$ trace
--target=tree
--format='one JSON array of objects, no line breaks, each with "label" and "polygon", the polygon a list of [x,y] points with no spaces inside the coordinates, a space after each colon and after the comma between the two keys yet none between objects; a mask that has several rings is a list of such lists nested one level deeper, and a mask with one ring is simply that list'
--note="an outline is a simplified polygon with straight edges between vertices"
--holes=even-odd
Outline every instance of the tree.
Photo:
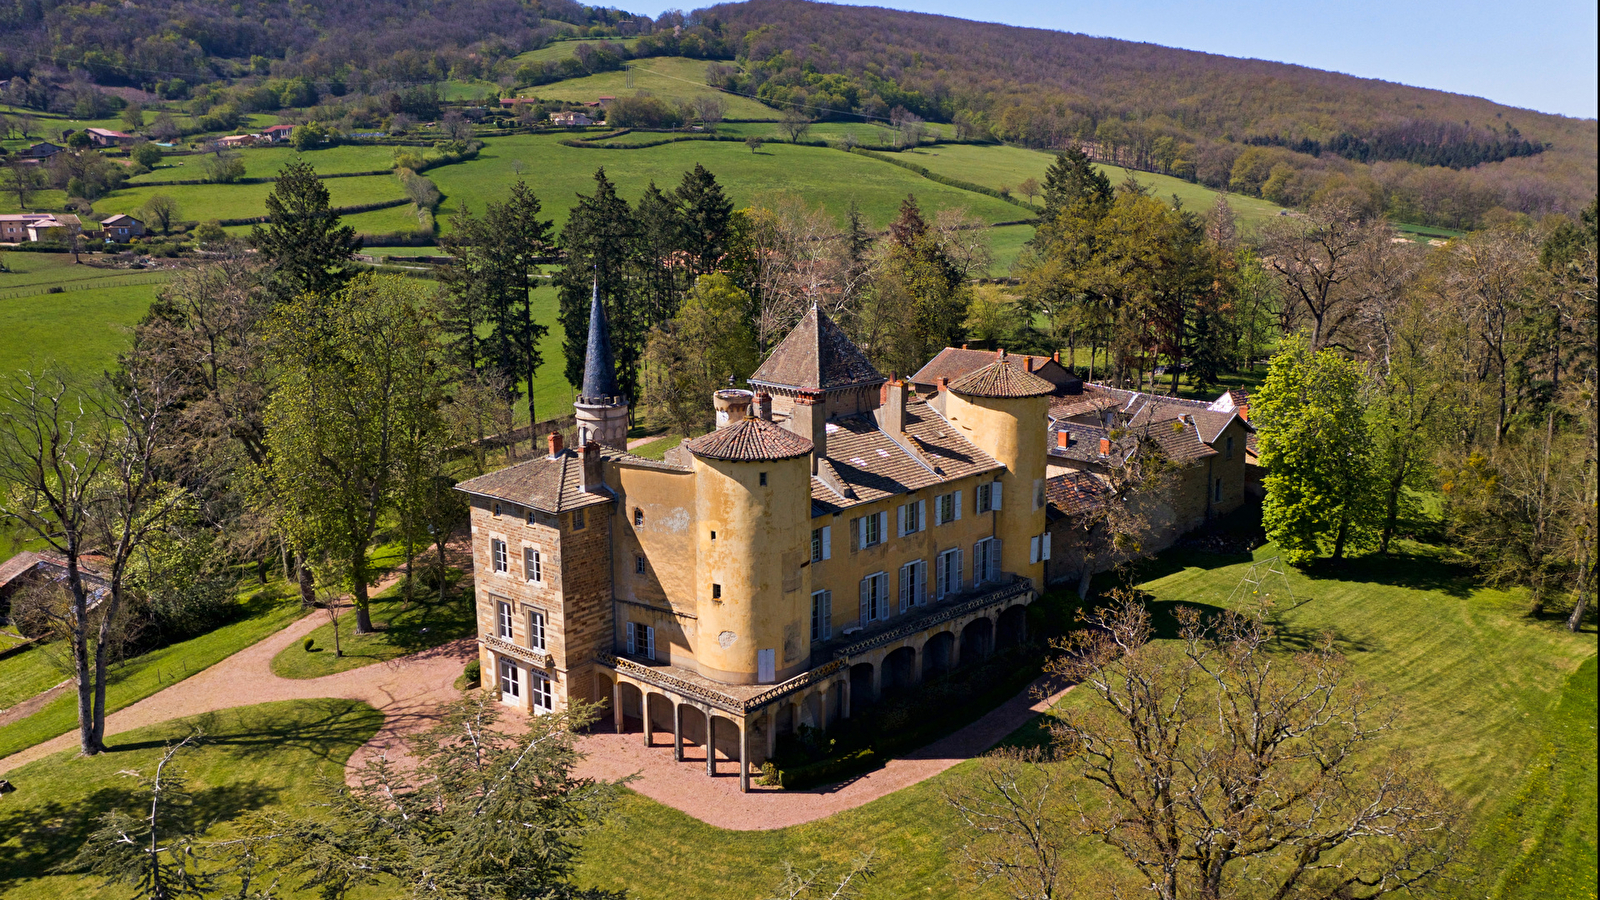
[{"label": "tree", "polygon": [[318,122],[307,122],[296,126],[291,130],[290,141],[291,147],[298,152],[304,152],[319,149],[329,142],[332,136],[328,128]]},{"label": "tree", "polygon": [[744,142],[750,149],[753,155],[758,152],[764,141],[760,136],[755,135],[751,135],[746,137]]},{"label": "tree", "polygon": [[802,110],[791,106],[783,112],[780,119],[780,127],[792,143],[797,143],[805,136],[813,122],[812,118]]},{"label": "tree", "polygon": [[726,196],[712,173],[697,163],[691,171],[686,172],[673,197],[677,214],[674,219],[678,232],[678,246],[690,256],[690,276],[705,275],[717,270],[728,248],[733,204]]},{"label": "tree", "polygon": [[130,157],[138,164],[148,169],[154,168],[160,161],[162,157],[161,148],[149,141],[144,141],[134,146],[130,153]]},{"label": "tree", "polygon": [[193,236],[197,243],[202,246],[221,244],[228,240],[229,236],[221,225],[219,220],[212,220],[195,225]]},{"label": "tree", "polygon": [[308,163],[297,160],[285,166],[266,201],[267,225],[253,227],[249,242],[269,264],[267,284],[275,299],[285,302],[305,292],[330,298],[355,275],[348,263],[363,244],[352,227],[342,225],[339,215],[331,209],[328,190]]},{"label": "tree", "polygon": [[245,164],[237,151],[219,147],[202,158],[202,166],[207,180],[213,183],[224,184],[235,182],[245,174]]},{"label": "tree", "polygon": [[[1377,749],[1397,716],[1354,677],[1327,637],[1305,651],[1286,655],[1261,616],[1228,611],[1209,618],[1187,607],[1176,611],[1181,630],[1177,641],[1153,642],[1150,613],[1133,591],[1118,590],[1111,605],[1082,616],[1084,627],[1059,643],[1047,669],[1089,695],[1086,702],[1060,707],[1050,728],[1054,757],[1066,776],[1041,773],[1033,783],[1010,788],[1003,762],[964,810],[1002,830],[1002,841],[969,849],[991,870],[1014,858],[1020,863],[1012,897],[1122,896],[1139,891],[1165,900],[1214,900],[1237,896],[1364,899],[1427,887],[1462,876],[1458,807],[1441,787],[1401,751]],[[1123,866],[1097,866],[1090,873],[1062,872],[1052,862],[1068,837],[1099,840]],[[1067,777],[1084,786],[1081,791],[1055,790]]]},{"label": "tree", "polygon": [[1066,770],[1041,749],[1002,748],[985,755],[978,763],[975,777],[944,792],[944,801],[957,811],[968,830],[979,836],[962,847],[964,875],[977,886],[997,883],[1006,896],[1020,900],[1048,900],[1070,894],[1065,888],[1067,852],[1062,839],[1069,828],[1060,799]]},{"label": "tree", "polygon": [[440,121],[440,128],[451,141],[465,142],[473,138],[473,125],[457,110],[450,110]]},{"label": "tree", "polygon": [[1285,295],[1310,321],[1309,343],[1312,353],[1332,346],[1354,351],[1355,335],[1350,333],[1366,310],[1366,305],[1374,294],[1394,288],[1392,284],[1366,277],[1364,271],[1391,249],[1390,231],[1384,222],[1362,220],[1349,205],[1328,202],[1314,207],[1307,216],[1279,217],[1263,228],[1261,255],[1278,275]]},{"label": "tree", "polygon": [[882,246],[883,261],[876,274],[870,297],[856,320],[858,340],[880,370],[912,373],[941,348],[962,343],[964,316],[971,304],[971,291],[966,285],[959,256],[939,232],[925,221],[914,197],[908,196],[889,228],[889,236]]},{"label": "tree", "polygon": [[607,313],[620,384],[627,397],[638,396],[638,371],[645,333],[634,288],[639,266],[640,225],[629,203],[619,196],[601,168],[596,171],[596,191],[590,196],[579,195],[559,240],[568,260],[557,279],[560,301],[559,319],[564,331],[565,377],[573,387],[581,385],[586,347],[591,294],[596,283]]},{"label": "tree", "polygon": [[143,128],[145,123],[143,106],[136,102],[132,102],[125,106],[120,115],[120,121],[126,131],[130,132],[136,132]]},{"label": "tree", "polygon": [[298,820],[263,819],[254,823],[256,833],[279,835],[273,857],[280,870],[327,897],[341,898],[354,889],[395,880],[412,891],[455,897],[552,897],[620,900],[622,894],[572,885],[582,837],[604,822],[618,798],[621,784],[576,777],[575,731],[594,719],[591,709],[582,705],[562,712],[528,717],[523,728],[497,727],[503,709],[493,692],[481,691],[444,707],[435,724],[408,742],[416,766],[403,768],[384,755],[368,760],[355,785],[329,784],[325,814]]},{"label": "tree", "polygon": [[[65,562],[73,670],[77,693],[80,748],[84,756],[103,752],[108,671],[121,615],[128,603],[126,574],[134,554],[188,495],[160,477],[170,460],[168,442],[179,398],[165,373],[150,373],[119,390],[103,384],[83,386],[53,372],[40,376],[25,373],[8,381],[0,400],[0,482],[9,488],[0,499],[0,521],[13,525],[51,549]],[[91,552],[101,559],[95,565],[106,586],[103,593],[93,591],[84,576],[84,557]]]},{"label": "tree", "polygon": [[1043,188],[1044,206],[1039,218],[1040,223],[1053,223],[1061,214],[1080,202],[1086,202],[1102,207],[1109,206],[1113,198],[1112,188],[1108,178],[1094,167],[1086,154],[1079,147],[1071,147],[1058,155],[1047,171]]},{"label": "tree", "polygon": [[783,863],[784,877],[774,891],[768,895],[767,900],[857,900],[875,872],[871,864],[875,853],[868,851],[855,858],[841,871],[826,866],[802,871],[787,860]]},{"label": "tree", "polygon": [[701,94],[695,96],[692,101],[696,118],[709,129],[714,129],[723,119],[726,113],[726,103],[721,97],[714,94]]},{"label": "tree", "polygon": [[1362,381],[1357,365],[1330,350],[1312,351],[1305,339],[1291,338],[1273,359],[1265,384],[1251,397],[1250,416],[1259,433],[1260,461],[1266,471],[1263,522],[1268,538],[1277,543],[1289,563],[1303,566],[1326,548],[1335,560],[1342,559],[1347,547],[1368,545],[1376,535],[1382,514],[1361,397]]},{"label": "tree", "polygon": [[33,193],[43,187],[43,176],[38,167],[29,164],[14,154],[5,158],[5,180],[0,190],[16,196],[19,209],[27,209]]},{"label": "tree", "polygon": [[1022,194],[1028,201],[1031,205],[1035,197],[1039,195],[1041,187],[1037,179],[1030,176],[1022,181],[1017,188],[1017,192]]},{"label": "tree", "polygon": [[688,436],[711,421],[711,394],[732,379],[737,382],[747,379],[759,363],[754,336],[747,320],[750,298],[724,274],[702,275],[674,318],[651,331],[646,356],[655,376],[645,398],[654,415],[672,423],[681,434]]},{"label": "tree", "polygon": [[278,305],[266,326],[268,355],[277,379],[265,412],[268,440],[266,460],[258,471],[254,492],[257,505],[270,512],[282,533],[310,559],[326,557],[337,561],[353,595],[359,634],[372,633],[367,594],[372,575],[366,553],[382,517],[393,508],[400,458],[411,418],[428,415],[443,402],[435,325],[423,290],[402,278],[363,276],[331,300],[310,293]]},{"label": "tree", "polygon": [[173,225],[180,217],[180,210],[178,202],[170,196],[165,194],[155,194],[148,199],[140,211],[145,220],[149,222],[159,229],[163,235],[169,234]]}]

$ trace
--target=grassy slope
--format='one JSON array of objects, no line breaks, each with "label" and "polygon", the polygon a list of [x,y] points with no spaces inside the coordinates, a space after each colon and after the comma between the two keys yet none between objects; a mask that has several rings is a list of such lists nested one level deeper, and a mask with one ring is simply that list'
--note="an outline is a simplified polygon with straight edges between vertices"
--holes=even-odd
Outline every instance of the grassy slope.
[{"label": "grassy slope", "polygon": [[[298,157],[305,159],[321,174],[373,171],[391,168],[394,162],[393,147],[369,145],[344,145],[301,154],[287,146],[247,148],[240,152],[240,158],[245,164],[245,177],[275,177],[283,167]],[[204,179],[203,155],[167,157],[162,164],[148,173],[130,178],[128,184],[156,181]]]},{"label": "grassy slope", "polygon": [[158,725],[116,737],[111,752],[83,760],[67,751],[18,769],[8,777],[20,788],[0,805],[0,893],[10,900],[62,900],[130,897],[132,892],[77,875],[43,874],[69,860],[94,828],[97,816],[112,807],[133,811],[141,804],[135,781],[121,774],[130,769],[148,775],[168,744],[181,739],[194,725],[206,732],[205,744],[177,758],[195,806],[205,818],[218,822],[208,834],[215,839],[228,837],[228,821],[252,810],[296,810],[313,796],[320,779],[338,779],[348,757],[377,731],[383,715],[366,704],[344,700],[313,700],[261,704]]},{"label": "grassy slope", "polygon": [[[0,359],[8,372],[54,364],[81,376],[95,376],[110,366],[129,341],[128,329],[140,319],[154,298],[160,284],[138,284],[67,291],[63,294],[40,294],[0,300]],[[19,268],[19,257],[28,256],[30,263],[39,258],[70,260],[70,256],[35,254],[6,254],[8,265]],[[9,276],[0,274],[0,295],[6,292]]]},{"label": "grassy slope", "polygon": [[[1423,556],[1359,562],[1329,577],[1289,576],[1296,596],[1308,602],[1280,614],[1280,632],[1290,647],[1328,630],[1338,635],[1358,674],[1399,699],[1404,715],[1397,741],[1429,762],[1469,809],[1469,824],[1485,873],[1524,872],[1527,880],[1498,886],[1491,895],[1505,898],[1592,897],[1595,887],[1594,788],[1594,632],[1571,636],[1554,623],[1527,620],[1518,597],[1473,587],[1457,572]],[[939,791],[969,775],[969,763],[929,781],[820,822],[767,832],[732,832],[715,829],[637,795],[629,795],[623,818],[588,840],[582,871],[587,884],[628,888],[635,898],[725,895],[754,896],[778,883],[785,859],[802,867],[842,863],[864,849],[877,850],[879,872],[865,897],[967,897],[975,893],[953,881],[959,830]],[[1168,554],[1145,586],[1161,600],[1223,605],[1247,568],[1245,560],[1195,554]],[[1085,846],[1073,855],[1091,863],[1103,850]],[[1549,767],[1526,767],[1525,762],[1547,758]],[[1532,817],[1532,826],[1509,817]],[[674,864],[692,857],[694,867]],[[1485,896],[1480,884],[1469,895]]]},{"label": "grassy slope", "polygon": [[39,646],[0,660],[0,712],[59,683],[70,675],[70,660],[57,658],[52,652]]},{"label": "grassy slope", "polygon": [[[457,587],[448,592],[444,603],[438,602],[438,595],[419,585],[410,608],[404,604],[401,585],[395,585],[372,600],[371,611],[375,626],[382,630],[370,635],[355,635],[355,614],[347,610],[338,623],[342,656],[334,656],[333,624],[324,623],[309,635],[315,642],[315,649],[308,653],[301,642],[291,645],[280,652],[271,662],[273,673],[286,678],[314,678],[393,659],[453,640],[476,635],[476,623],[469,585],[466,594]],[[418,562],[419,568],[432,562],[432,553]]]},{"label": "grassy slope", "polygon": [[[584,45],[595,46],[602,42],[601,39],[577,41],[556,41],[536,50],[529,51],[519,54],[511,62],[518,66],[530,63],[553,62],[574,57],[579,47]],[[619,38],[605,42],[623,45],[630,48],[637,43],[638,38]]]},{"label": "grassy slope", "polygon": [[[906,152],[903,157],[939,174],[998,189],[1007,185],[1014,190],[1024,180],[1032,176],[1042,183],[1047,169],[1055,156],[1050,153],[1010,146],[964,145],[939,145]],[[1128,170],[1113,166],[1097,165],[1116,186],[1130,175],[1149,188],[1154,196],[1168,201],[1175,193],[1187,208],[1202,213],[1214,204],[1217,192],[1203,186],[1169,176]],[[1230,193],[1228,199],[1242,227],[1252,231],[1279,213],[1282,208],[1267,201]]]},{"label": "grassy slope", "polygon": [[[143,655],[113,669],[107,700],[108,711],[121,709],[208,667],[280,630],[302,615],[298,598],[285,598],[270,588],[258,592],[245,602],[242,617],[207,634]],[[0,757],[6,756],[76,728],[76,696],[69,691],[24,720],[0,731]]]},{"label": "grassy slope", "polygon": [[[180,208],[180,218],[200,221],[257,216],[265,214],[265,199],[275,186],[269,183],[220,185],[216,184],[145,187],[131,185],[118,190],[95,203],[97,215],[134,212],[153,195],[164,194],[178,201]],[[405,196],[398,182],[392,175],[332,179],[326,182],[333,206],[348,206],[392,200]]]},{"label": "grassy slope", "polygon": [[778,111],[753,99],[721,93],[704,82],[708,61],[674,57],[657,57],[638,61],[632,67],[633,86],[628,86],[628,73],[620,71],[606,72],[524,89],[520,95],[574,102],[592,102],[602,96],[623,97],[644,90],[669,103],[683,103],[697,96],[714,95],[721,97],[726,105],[726,116],[734,119],[777,120],[780,115]]}]

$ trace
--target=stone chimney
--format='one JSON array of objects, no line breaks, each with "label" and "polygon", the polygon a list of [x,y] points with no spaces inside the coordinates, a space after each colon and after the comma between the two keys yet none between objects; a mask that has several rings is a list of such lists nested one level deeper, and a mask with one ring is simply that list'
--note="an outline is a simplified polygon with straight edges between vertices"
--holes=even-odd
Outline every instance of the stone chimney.
[{"label": "stone chimney", "polygon": [[1053,353],[1052,360],[1059,364],[1060,362],[1060,354],[1059,349]]},{"label": "stone chimney", "polygon": [[1069,447],[1070,443],[1070,433],[1065,429],[1057,431],[1057,444],[1058,448],[1065,449]]},{"label": "stone chimney", "polygon": [[796,396],[788,426],[791,431],[812,441],[813,446],[812,459],[812,474],[817,474],[819,468],[818,461],[827,456],[826,411],[818,403],[821,399],[820,395],[803,391]]},{"label": "stone chimney", "polygon": [[737,423],[750,416],[753,396],[749,391],[730,388],[714,392],[714,403],[716,427],[720,428]]},{"label": "stone chimney", "polygon": [[1099,456],[1108,457],[1111,451],[1111,442],[1109,438],[1100,438]]},{"label": "stone chimney", "polygon": [[1024,357],[1025,361],[1025,371],[1032,373],[1034,369],[1034,359],[1031,355],[1027,355]]},{"label": "stone chimney", "polygon": [[997,349],[996,354],[996,360],[1005,360],[1007,356],[1007,351],[1003,347]]},{"label": "stone chimney", "polygon": [[949,388],[949,378],[942,376],[937,379],[937,388],[940,393],[948,392]]},{"label": "stone chimney", "polygon": [[753,407],[754,417],[767,422],[772,422],[772,402],[770,394],[763,391],[755,394]]},{"label": "stone chimney", "polygon": [[562,435],[558,432],[551,432],[548,436],[549,457],[553,459],[560,456],[563,451],[563,440]]},{"label": "stone chimney", "polygon": [[599,464],[600,456],[598,443],[592,440],[577,449],[580,462],[580,489],[585,493],[598,493],[602,485],[599,470]]},{"label": "stone chimney", "polygon": [[896,377],[892,377],[884,386],[884,401],[876,412],[877,421],[881,429],[893,435],[902,434],[905,429],[906,398],[907,392],[905,383]]}]

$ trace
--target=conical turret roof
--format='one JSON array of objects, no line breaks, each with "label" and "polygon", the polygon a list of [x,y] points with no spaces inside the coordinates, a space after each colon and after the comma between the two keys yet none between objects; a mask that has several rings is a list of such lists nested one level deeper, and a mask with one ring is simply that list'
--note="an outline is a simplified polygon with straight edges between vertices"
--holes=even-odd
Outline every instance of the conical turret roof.
[{"label": "conical turret roof", "polygon": [[581,393],[581,399],[597,401],[617,396],[619,392],[615,376],[614,360],[609,338],[609,328],[604,309],[598,294],[598,279],[596,278],[592,297],[589,328]]},{"label": "conical turret roof", "polygon": [[881,383],[886,380],[872,365],[861,351],[825,313],[813,306],[749,379],[752,384],[815,391],[824,391],[857,385]]},{"label": "conical turret roof", "polygon": [[1054,386],[1050,382],[1022,370],[1005,360],[997,360],[982,368],[974,371],[949,384],[950,390],[956,393],[985,398],[1014,398],[1044,396],[1053,392]]}]

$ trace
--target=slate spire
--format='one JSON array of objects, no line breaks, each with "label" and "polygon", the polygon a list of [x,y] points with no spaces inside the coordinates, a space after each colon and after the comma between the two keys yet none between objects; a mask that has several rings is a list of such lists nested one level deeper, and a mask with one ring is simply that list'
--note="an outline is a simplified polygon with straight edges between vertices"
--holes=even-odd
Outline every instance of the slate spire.
[{"label": "slate spire", "polygon": [[598,294],[598,278],[596,274],[593,291],[583,379],[580,394],[582,398],[591,402],[605,402],[619,394],[614,371],[614,360],[609,337],[609,329],[604,309]]}]

